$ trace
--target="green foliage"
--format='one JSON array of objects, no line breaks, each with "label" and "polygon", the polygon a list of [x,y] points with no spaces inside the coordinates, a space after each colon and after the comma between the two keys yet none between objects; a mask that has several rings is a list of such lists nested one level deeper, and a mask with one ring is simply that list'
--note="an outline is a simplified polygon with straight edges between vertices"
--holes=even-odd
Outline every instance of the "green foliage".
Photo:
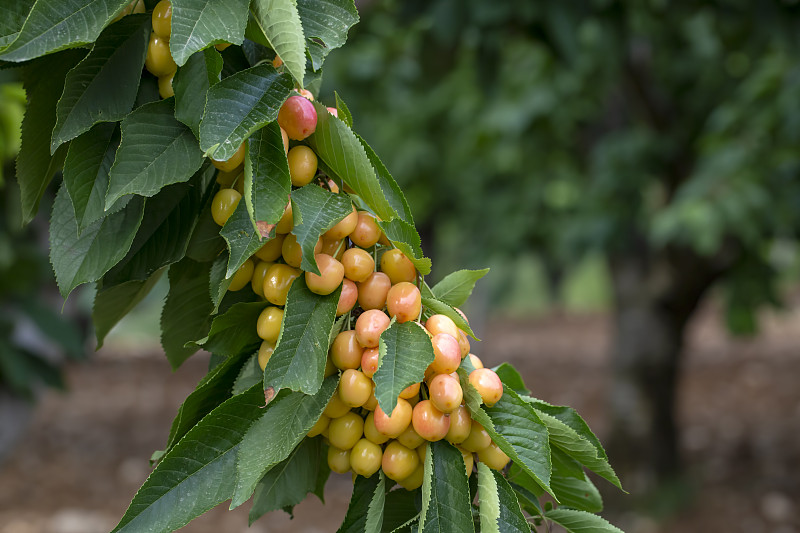
[{"label": "green foliage", "polygon": [[423,503],[418,530],[422,532],[440,532],[453,531],[466,532],[475,531],[473,522],[468,479],[465,473],[464,464],[460,451],[446,441],[439,441],[428,444],[425,462],[425,476],[422,487]]},{"label": "green foliage", "polygon": [[274,227],[282,216],[291,192],[291,183],[287,160],[283,155],[284,149],[279,126],[274,122],[257,131],[248,141],[248,154],[245,163],[244,199],[251,219],[255,224],[256,229],[262,237],[270,236]]},{"label": "green foliage", "polygon": [[407,387],[422,381],[426,368],[434,361],[434,352],[428,336],[424,329],[414,322],[394,322],[381,336],[379,342],[379,365],[373,377],[375,385],[375,396],[381,409],[386,413],[392,413],[397,403],[398,395]]},{"label": "green foliage", "polygon": [[334,194],[320,187],[303,187],[292,194],[292,201],[295,225],[292,231],[302,249],[302,257],[301,270],[320,274],[314,255],[314,249],[321,235],[352,212],[352,203],[348,196],[343,194]]},{"label": "green foliage", "polygon": [[171,32],[169,45],[171,54],[178,65],[184,65],[190,56],[212,44],[227,43],[242,44],[244,37],[244,32],[247,19],[247,0],[175,0],[172,4]]}]

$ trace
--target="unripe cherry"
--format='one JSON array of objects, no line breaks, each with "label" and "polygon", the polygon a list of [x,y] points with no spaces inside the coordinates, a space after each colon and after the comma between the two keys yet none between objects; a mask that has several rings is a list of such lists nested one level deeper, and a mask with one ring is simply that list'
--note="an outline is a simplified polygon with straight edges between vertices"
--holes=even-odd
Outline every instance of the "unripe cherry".
[{"label": "unripe cherry", "polygon": [[175,74],[174,72],[158,78],[158,92],[162,99],[165,99],[174,96],[173,80]]},{"label": "unripe cherry", "polygon": [[252,277],[254,269],[254,264],[251,259],[247,259],[236,271],[232,277],[228,290],[234,292],[242,289],[249,283]]},{"label": "unripe cherry", "polygon": [[168,41],[171,34],[171,24],[172,8],[170,0],[161,0],[155,6],[152,13],[152,29],[155,34]]},{"label": "unripe cherry", "polygon": [[355,282],[364,282],[374,271],[375,263],[372,255],[360,248],[355,247],[345,250],[341,260],[345,270],[345,276],[349,279]]},{"label": "unripe cherry", "polygon": [[412,425],[409,425],[404,432],[397,437],[397,441],[410,449],[415,449],[420,446],[425,442],[425,439],[417,433],[414,429]]},{"label": "unripe cherry", "polygon": [[380,445],[384,443],[390,439],[390,437],[379,432],[375,426],[374,417],[374,412],[370,412],[365,420],[364,431],[364,436],[372,442]]},{"label": "unripe cherry", "polygon": [[490,468],[496,470],[502,470],[508,463],[510,459],[493,441],[489,446],[477,452],[479,461],[485,464]]},{"label": "unripe cherry", "polygon": [[413,408],[412,421],[414,429],[420,436],[429,441],[437,441],[443,439],[446,435],[448,431],[450,421],[448,416],[437,409],[430,400],[422,400]]},{"label": "unripe cherry", "polygon": [[368,400],[363,404],[362,408],[368,411],[374,411],[378,404],[377,399],[374,392],[374,385],[373,389]]},{"label": "unripe cherry", "polygon": [[364,281],[357,284],[358,290],[358,302],[361,307],[366,310],[373,309],[381,309],[384,307],[388,293],[391,287],[391,282],[386,274],[379,272],[374,272]]},{"label": "unripe cherry", "polygon": [[458,379],[454,378],[448,374],[439,374],[432,379],[429,389],[430,399],[433,403],[435,407],[444,413],[450,413],[460,406],[463,396],[463,392]]},{"label": "unripe cherry", "polygon": [[323,414],[309,431],[307,434],[308,437],[314,437],[323,433],[328,427],[330,420],[331,419]]},{"label": "unripe cherry", "polygon": [[356,321],[355,329],[357,341],[365,348],[373,348],[379,345],[380,335],[390,326],[390,318],[382,311],[375,309],[366,311],[360,315]]},{"label": "unripe cherry", "polygon": [[380,262],[380,267],[381,271],[387,274],[393,284],[397,284],[401,282],[413,282],[416,278],[416,268],[407,256],[397,248],[395,248],[385,252],[382,256]]},{"label": "unripe cherry", "polygon": [[255,265],[251,279],[251,287],[254,293],[263,298],[263,284],[267,271],[275,263],[262,261],[258,261]]},{"label": "unripe cherry", "polygon": [[472,422],[468,409],[464,405],[459,405],[449,414],[450,418],[450,427],[446,436],[445,439],[454,444],[462,443],[470,434]]},{"label": "unripe cherry", "polygon": [[340,380],[338,390],[339,396],[345,404],[352,408],[364,405],[367,401],[372,393],[373,387],[372,381],[360,371],[353,369],[348,369],[343,372]]},{"label": "unripe cherry", "polygon": [[303,140],[314,132],[317,124],[317,114],[313,104],[307,99],[298,95],[292,95],[284,102],[279,111],[277,119],[280,127],[284,129],[291,140]]},{"label": "unripe cherry", "polygon": [[299,145],[290,149],[287,156],[291,182],[293,186],[301,187],[311,182],[316,174],[318,163],[317,156],[309,146]]},{"label": "unripe cherry", "polygon": [[342,262],[343,256],[346,248],[342,244],[342,240],[331,240],[324,238],[320,238],[321,244],[320,250],[316,253],[324,253],[333,257]]},{"label": "unripe cherry", "polygon": [[374,216],[370,213],[362,211],[358,213],[358,220],[356,226],[350,235],[350,239],[358,246],[362,248],[369,248],[376,244],[381,235],[381,231]]},{"label": "unripe cherry", "polygon": [[222,189],[217,192],[212,201],[211,212],[213,220],[220,226],[224,226],[227,221],[233,213],[242,197],[242,195],[233,189]]},{"label": "unripe cherry", "polygon": [[243,174],[241,170],[237,168],[233,171],[229,172],[218,171],[216,175],[215,181],[220,184],[221,188],[231,188],[238,177],[239,179],[240,175],[243,182]]},{"label": "unripe cherry", "polygon": [[361,369],[365,376],[372,378],[379,365],[379,349],[377,348],[368,348],[363,351],[361,362]]},{"label": "unripe cherry", "polygon": [[411,475],[404,479],[398,481],[399,485],[408,491],[412,491],[417,489],[423,485],[424,479],[424,465],[419,463],[417,467]]},{"label": "unripe cherry", "polygon": [[330,358],[333,364],[338,368],[343,370],[350,369],[357,369],[361,364],[364,348],[359,344],[354,330],[348,330],[340,333],[335,337],[330,349]]},{"label": "unripe cherry", "polygon": [[275,237],[267,241],[255,253],[256,256],[263,261],[270,262],[276,261],[282,255],[282,246],[286,235],[277,233]]},{"label": "unripe cherry", "polygon": [[355,229],[358,218],[358,213],[354,206],[351,213],[338,222],[323,235],[327,239],[339,240],[348,236]]},{"label": "unripe cherry", "polygon": [[279,128],[281,133],[283,145],[284,145],[285,152],[288,157],[289,145],[289,140],[288,135],[284,129],[280,127]]},{"label": "unripe cherry", "polygon": [[351,450],[342,450],[332,446],[328,447],[327,459],[329,468],[334,472],[344,474],[350,470],[350,458]]},{"label": "unripe cherry", "polygon": [[235,153],[227,160],[217,160],[211,157],[211,161],[214,166],[220,170],[226,172],[231,172],[238,168],[243,163],[245,155],[245,143],[242,143]]},{"label": "unripe cherry", "polygon": [[409,477],[416,469],[419,464],[418,456],[416,452],[404,446],[400,443],[396,441],[391,441],[386,447],[382,459],[382,468],[386,476],[395,481],[399,481]]},{"label": "unripe cherry", "polygon": [[156,34],[152,32],[145,58],[145,68],[152,74],[157,77],[167,76],[177,70],[177,65],[171,55],[169,48],[169,41],[160,37]]},{"label": "unripe cherry", "polygon": [[341,263],[334,258],[326,254],[318,254],[314,256],[321,274],[319,275],[309,271],[305,273],[305,281],[310,291],[316,294],[325,295],[332,293],[341,285],[344,277],[344,268]]},{"label": "unripe cherry", "polygon": [[469,478],[473,470],[474,464],[474,458],[472,453],[460,447],[457,447],[462,454],[463,459],[465,464],[466,474]]},{"label": "unripe cherry", "polygon": [[328,436],[331,445],[343,450],[351,449],[361,438],[363,434],[364,421],[359,415],[351,411],[338,418],[332,419],[329,425]]},{"label": "unripe cherry", "polygon": [[442,314],[435,314],[428,319],[425,324],[426,329],[434,336],[440,333],[447,333],[457,340],[459,330],[452,319]]},{"label": "unripe cherry", "polygon": [[398,322],[402,323],[414,320],[419,316],[421,309],[421,294],[418,288],[412,283],[403,281],[392,286],[389,290],[386,297],[386,304],[387,310],[390,316],[396,318]]},{"label": "unripe cherry", "polygon": [[390,416],[385,413],[379,405],[374,412],[374,419],[375,425],[378,431],[383,434],[395,438],[401,434],[411,423],[413,408],[405,399],[398,399],[395,407]]},{"label": "unripe cherry", "polygon": [[288,234],[293,228],[293,209],[291,201],[287,203],[284,212],[281,218],[276,225],[275,230],[276,234]]},{"label": "unripe cherry", "polygon": [[267,306],[260,314],[257,321],[257,335],[264,340],[274,343],[276,342],[280,334],[284,312],[282,309],[272,306]]},{"label": "unripe cherry", "polygon": [[326,407],[323,412],[327,416],[332,419],[339,418],[350,412],[350,407],[345,404],[341,399],[338,394],[334,394],[329,401]]},{"label": "unripe cherry", "polygon": [[264,370],[271,357],[274,352],[275,348],[275,344],[268,341],[263,341],[260,346],[258,352],[257,360],[260,367],[262,371]]},{"label": "unripe cherry", "polygon": [[503,384],[499,377],[493,370],[486,368],[481,368],[472,371],[469,375],[469,381],[472,386],[476,388],[482,399],[485,404],[490,407],[494,405],[499,401],[503,394]]},{"label": "unripe cherry", "polygon": [[356,284],[350,280],[345,278],[343,281],[342,289],[337,307],[336,315],[340,316],[350,311],[356,305],[358,294],[358,290]]},{"label": "unripe cherry", "polygon": [[268,271],[264,280],[264,295],[267,300],[275,305],[285,306],[289,290],[295,279],[300,276],[300,271],[287,265],[278,263],[272,265]]},{"label": "unripe cherry", "polygon": [[461,354],[458,342],[454,337],[446,333],[437,333],[431,340],[435,357],[430,366],[437,374],[449,374],[456,371],[460,365],[461,361]]},{"label": "unripe cherry", "polygon": [[351,451],[350,460],[352,470],[357,474],[365,477],[369,477],[376,473],[381,467],[383,452],[380,446],[363,437],[353,447]]},{"label": "unripe cherry", "polygon": [[471,452],[477,452],[484,449],[490,445],[492,441],[490,436],[483,426],[473,420],[471,423],[471,429],[467,438],[459,444],[462,448]]}]

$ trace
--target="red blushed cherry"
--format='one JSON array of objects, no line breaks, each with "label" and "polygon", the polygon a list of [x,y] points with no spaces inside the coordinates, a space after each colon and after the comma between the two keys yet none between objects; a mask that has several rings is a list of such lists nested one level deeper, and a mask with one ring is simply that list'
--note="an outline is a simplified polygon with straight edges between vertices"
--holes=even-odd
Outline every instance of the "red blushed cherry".
[{"label": "red blushed cherry", "polygon": [[399,323],[407,322],[415,319],[419,316],[421,309],[421,294],[419,289],[412,283],[403,281],[392,286],[389,290],[386,297],[386,304],[389,315],[396,318]]},{"label": "red blushed cherry", "polygon": [[337,307],[336,315],[340,316],[350,311],[356,304],[358,296],[358,289],[356,284],[350,280],[345,278],[342,284],[342,289]]},{"label": "red blushed cherry", "polygon": [[280,127],[285,131],[290,139],[299,141],[305,139],[315,131],[317,123],[317,114],[313,104],[307,99],[298,95],[293,95],[288,98],[280,108],[277,119]]},{"label": "red blushed cherry", "polygon": [[368,378],[372,378],[379,365],[379,348],[368,348],[364,350],[361,361],[361,367],[362,371]]},{"label": "red blushed cherry", "polygon": [[460,365],[461,361],[461,352],[457,339],[446,333],[440,333],[433,336],[432,342],[435,358],[430,366],[437,374],[449,374],[456,371]]},{"label": "red blushed cherry", "polygon": [[413,408],[412,419],[413,428],[421,437],[429,441],[437,441],[443,439],[447,434],[450,424],[450,420],[448,416],[437,409],[430,400],[422,400]]},{"label": "red blushed cherry", "polygon": [[413,410],[412,406],[405,399],[398,399],[395,407],[391,415],[387,415],[380,406],[376,407],[374,414],[374,423],[377,430],[382,434],[395,438],[402,434],[411,422]]},{"label": "red blushed cherry", "polygon": [[450,413],[460,406],[463,396],[462,389],[460,385],[459,380],[448,374],[439,374],[434,377],[430,383],[429,389],[430,399],[435,407],[444,413]]},{"label": "red blushed cherry", "polygon": [[485,404],[490,407],[494,405],[499,401],[503,394],[503,384],[499,377],[493,370],[486,368],[481,368],[472,371],[469,376],[469,381],[477,390]]},{"label": "red blushed cherry", "polygon": [[374,309],[363,312],[357,319],[355,327],[356,337],[360,345],[366,348],[376,348],[379,344],[380,335],[390,326],[390,318],[381,310]]}]

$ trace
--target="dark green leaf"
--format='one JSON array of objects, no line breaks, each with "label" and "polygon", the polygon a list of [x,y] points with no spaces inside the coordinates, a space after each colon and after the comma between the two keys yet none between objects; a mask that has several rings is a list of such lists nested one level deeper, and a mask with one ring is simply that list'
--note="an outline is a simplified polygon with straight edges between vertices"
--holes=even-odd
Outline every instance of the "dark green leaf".
[{"label": "dark green leaf", "polygon": [[110,207],[120,198],[129,194],[136,194],[146,196],[154,196],[166,185],[187,181],[203,165],[203,157],[196,140],[190,129],[174,118],[174,98],[164,100],[147,104],[135,110],[121,122],[121,142],[113,165],[109,175],[109,186],[106,198],[106,208]]},{"label": "dark green leaf", "polygon": [[280,129],[277,122],[272,122],[254,133],[248,140],[248,157],[245,161],[244,182],[244,197],[249,214],[261,237],[268,237],[283,214],[291,191],[291,181]]},{"label": "dark green leaf", "polygon": [[37,212],[40,200],[52,177],[61,167],[67,152],[66,145],[50,155],[50,136],[56,120],[56,106],[63,89],[63,81],[68,71],[84,57],[85,50],[71,50],[59,54],[34,61],[24,67],[22,74],[24,86],[27,96],[27,106],[22,124],[21,147],[16,166],[16,172],[20,190],[23,224],[28,223]]},{"label": "dark green leaf", "polygon": [[353,208],[352,203],[348,195],[344,194],[335,194],[312,183],[292,192],[291,196],[293,207],[293,214],[295,223],[292,232],[296,236],[303,253],[301,266],[302,270],[319,274],[319,270],[316,263],[314,249],[320,236],[352,212]]},{"label": "dark green leaf", "polygon": [[479,341],[467,322],[453,307],[435,298],[427,297],[422,296],[422,305],[432,314],[442,314],[452,319],[456,326],[472,337]]},{"label": "dark green leaf", "polygon": [[591,430],[586,422],[577,412],[574,408],[567,406],[556,406],[532,397],[529,401],[538,411],[545,413],[557,419],[566,425],[574,431],[582,438],[592,444],[596,451],[596,456],[603,459],[607,459],[607,455],[601,443]]},{"label": "dark green leaf", "polygon": [[228,260],[227,254],[220,254],[213,262],[210,273],[209,284],[209,290],[213,307],[213,312],[217,311],[221,302],[226,295],[233,277],[226,277],[226,267]]},{"label": "dark green leaf", "polygon": [[240,201],[233,213],[219,232],[228,244],[229,251],[226,277],[231,277],[241,265],[257,251],[264,243],[255,229],[247,211],[245,202]]},{"label": "dark green leaf", "polygon": [[413,225],[399,218],[395,218],[388,221],[379,221],[378,223],[388,239],[409,258],[416,268],[422,275],[426,275],[430,274],[431,268],[431,260],[424,256],[421,246],[421,239]]},{"label": "dark green leaf", "polygon": [[422,489],[423,493],[423,505],[419,528],[420,533],[444,533],[453,532],[466,533],[475,531],[472,516],[468,479],[465,472],[463,458],[460,451],[448,442],[443,440],[428,444],[425,466],[426,470]]},{"label": "dark green leaf", "polygon": [[[73,206],[80,231],[93,222],[107,215],[104,209],[106,192],[108,185],[108,174],[113,162],[120,139],[119,130],[116,123],[100,123],[71,142],[64,163],[63,178]],[[119,202],[117,206],[124,207],[123,202]]]},{"label": "dark green leaf", "polygon": [[582,479],[577,479],[573,477],[567,477],[559,476],[554,469],[554,474],[551,480],[551,485],[562,506],[569,507],[593,513],[597,513],[603,510],[603,506],[601,495],[593,483],[584,475]]},{"label": "dark green leaf", "polygon": [[248,15],[248,0],[172,0],[172,12],[170,42],[170,51],[177,65],[183,65],[194,53],[211,45],[225,42],[237,45],[241,45],[244,39],[244,33]]},{"label": "dark green leaf", "polygon": [[[381,188],[384,192],[387,200],[392,207],[403,221],[407,223],[406,226],[410,226],[414,236],[407,238],[406,242],[413,243],[412,248],[419,251],[420,258],[422,256],[420,240],[414,228],[414,219],[407,201],[402,191],[397,183],[374,151],[369,145],[360,135],[355,134],[365,151],[370,162],[374,169]],[[345,105],[343,101],[337,98],[337,105]],[[348,115],[350,110],[345,107]]]},{"label": "dark green leaf", "polygon": [[137,493],[119,524],[114,528],[113,533],[131,533],[145,531],[173,531],[182,527],[192,520],[232,496],[236,478],[236,456],[243,438],[254,420],[265,414],[263,392],[258,385],[245,393],[229,399],[197,423],[174,447],[162,460]]},{"label": "dark green leaf", "polygon": [[395,322],[381,334],[379,344],[379,365],[373,377],[375,385],[375,395],[382,410],[386,413],[392,413],[397,403],[398,394],[407,387],[423,380],[426,368],[432,363],[435,357],[430,337],[418,323],[412,321],[403,323]]},{"label": "dark green leaf", "polygon": [[245,436],[237,455],[237,464],[236,485],[230,508],[235,508],[249,499],[258,482],[269,469],[285,459],[320,417],[337,386],[338,377],[330,376],[313,396],[297,392],[280,395],[270,402],[263,415],[255,421]]},{"label": "dark green leaf", "polygon": [[325,447],[321,438],[304,438],[286,459],[269,470],[256,486],[253,498],[253,504],[249,513],[249,523],[251,524],[266,513],[279,509],[292,508],[304,500],[308,493],[315,491],[320,472],[326,461]]},{"label": "dark green leaf", "polygon": [[[207,339],[197,342],[208,351],[221,355],[232,356],[251,346],[261,343],[256,330],[257,318],[266,305],[264,302],[235,303],[230,309],[214,318]],[[206,280],[205,284],[206,296],[208,285]]]},{"label": "dark green leaf", "polygon": [[410,528],[404,528],[403,526],[416,518],[419,514],[419,510],[416,503],[417,496],[421,491],[394,490],[386,494],[384,509],[384,519],[382,529],[382,533],[391,533],[397,531],[410,532]]},{"label": "dark green leaf", "polygon": [[275,350],[264,370],[264,389],[272,387],[276,391],[285,388],[310,394],[315,394],[323,382],[323,376],[327,358],[329,334],[334,321],[340,293],[340,288],[328,295],[323,296],[310,292],[302,276],[293,282],[288,294],[281,332]]},{"label": "dark green leaf", "polygon": [[569,533],[601,533],[605,532],[614,533],[624,533],[620,529],[614,526],[604,519],[596,515],[583,511],[561,508],[557,508],[546,512],[545,515],[547,519],[560,525]]},{"label": "dark green leaf", "polygon": [[258,353],[252,355],[242,367],[234,383],[232,391],[234,395],[242,393],[257,383],[263,382],[263,372],[258,363]]},{"label": "dark green leaf", "polygon": [[380,514],[383,515],[384,503],[386,494],[385,485],[385,479],[381,471],[368,478],[357,476],[354,481],[353,490],[346,515],[337,533],[377,533],[381,531],[379,521],[377,530],[373,527],[368,528],[368,516],[376,501],[380,499]]},{"label": "dark green leaf", "polygon": [[0,4],[0,51],[11,43],[16,37],[33,5],[35,0],[17,0],[12,2],[8,2]]},{"label": "dark green leaf", "polygon": [[170,288],[161,315],[161,342],[168,360],[173,369],[177,368],[187,359],[197,351],[198,347],[187,343],[205,335],[210,331],[213,307],[210,300],[208,291],[209,273],[209,264],[196,262],[187,258],[171,266],[168,273]]},{"label": "dark green leaf", "polygon": [[123,258],[130,248],[136,233],[142,221],[144,203],[142,199],[132,200],[122,211],[110,215],[89,225],[79,236],[77,221],[66,189],[62,186],[57,193],[53,208],[50,226],[50,258],[61,293],[65,297],[80,284],[100,279],[103,275]]},{"label": "dark green leaf", "polygon": [[[351,113],[348,107],[344,101],[339,96],[338,92],[334,92],[335,96],[336,105],[337,111],[337,117],[341,120],[351,129],[353,129],[353,118]],[[368,156],[370,151],[374,152],[370,147],[368,151],[366,145],[364,150],[367,150]],[[362,145],[364,145],[363,139],[359,136],[359,138],[362,142]]]},{"label": "dark green leaf", "polygon": [[233,74],[214,85],[208,91],[204,117],[200,125],[200,146],[206,154],[219,160],[226,160],[233,156],[243,142],[258,129],[275,120],[280,107],[289,95],[293,87],[290,76],[286,74],[280,74],[270,65],[265,63]]},{"label": "dark green leaf", "polygon": [[95,296],[92,315],[97,341],[97,349],[101,349],[105,337],[115,325],[137,305],[152,289],[161,277],[163,270],[155,273],[145,281],[138,280],[125,282],[118,285],[107,287],[99,287]]},{"label": "dark green leaf", "polygon": [[257,23],[268,44],[282,60],[286,69],[300,86],[303,85],[306,62],[305,55],[305,44],[301,22],[296,1],[291,0],[253,0],[250,9],[253,20]]},{"label": "dark green leaf", "polygon": [[500,472],[491,469],[480,461],[477,465],[480,505],[481,533],[495,532],[500,533],[530,533],[531,529],[523,513],[515,492]]},{"label": "dark green leaf", "polygon": [[175,117],[190,128],[195,136],[199,138],[199,129],[206,103],[206,94],[209,88],[220,80],[223,63],[220,53],[212,47],[191,55],[183,66],[179,67],[173,80],[173,88],[175,95]]},{"label": "dark green leaf", "polygon": [[100,34],[102,30],[130,0],[60,0],[56,1],[38,0],[31,10],[17,37],[0,55],[0,60],[21,62],[64,49],[94,42]]},{"label": "dark green leaf", "polygon": [[530,395],[530,391],[526,387],[520,373],[509,363],[503,363],[494,369],[497,374],[503,383],[521,396]]},{"label": "dark green leaf", "polygon": [[458,307],[464,304],[472,293],[476,282],[488,273],[489,268],[478,270],[459,270],[446,276],[431,289],[436,298],[454,307]]},{"label": "dark green leaf", "polygon": [[62,144],[87,131],[97,122],[115,122],[123,119],[133,108],[137,94],[150,31],[150,15],[138,14],[124,17],[101,33],[90,53],[67,74],[63,92],[56,109],[57,120],[52,135],[50,149],[52,153]]},{"label": "dark green leaf", "polygon": [[359,20],[358,12],[353,0],[298,0],[297,7],[305,35],[306,43],[312,62],[313,70],[319,70],[327,54],[333,49],[340,47],[345,43],[349,29]]}]

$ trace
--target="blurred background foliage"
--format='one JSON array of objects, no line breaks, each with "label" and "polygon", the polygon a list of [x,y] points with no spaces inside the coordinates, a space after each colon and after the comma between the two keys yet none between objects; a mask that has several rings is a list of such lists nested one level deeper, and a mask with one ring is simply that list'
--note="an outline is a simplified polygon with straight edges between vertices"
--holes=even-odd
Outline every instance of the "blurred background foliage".
[{"label": "blurred background foliage", "polygon": [[674,476],[680,467],[674,409],[685,325],[709,290],[720,296],[730,330],[743,334],[757,332],[756,311],[764,305],[780,305],[781,288],[797,281],[798,269],[797,239],[800,228],[800,108],[800,7],[793,1],[720,0],[711,2],[654,0],[557,2],[452,0],[361,1],[361,19],[345,47],[326,62],[322,99],[331,103],[334,87],[349,105],[359,131],[382,157],[409,197],[427,252],[434,257],[434,279],[460,266],[491,266],[492,302],[482,309],[497,315],[557,308],[610,308],[614,323],[611,458],[632,491],[648,491]]}]

